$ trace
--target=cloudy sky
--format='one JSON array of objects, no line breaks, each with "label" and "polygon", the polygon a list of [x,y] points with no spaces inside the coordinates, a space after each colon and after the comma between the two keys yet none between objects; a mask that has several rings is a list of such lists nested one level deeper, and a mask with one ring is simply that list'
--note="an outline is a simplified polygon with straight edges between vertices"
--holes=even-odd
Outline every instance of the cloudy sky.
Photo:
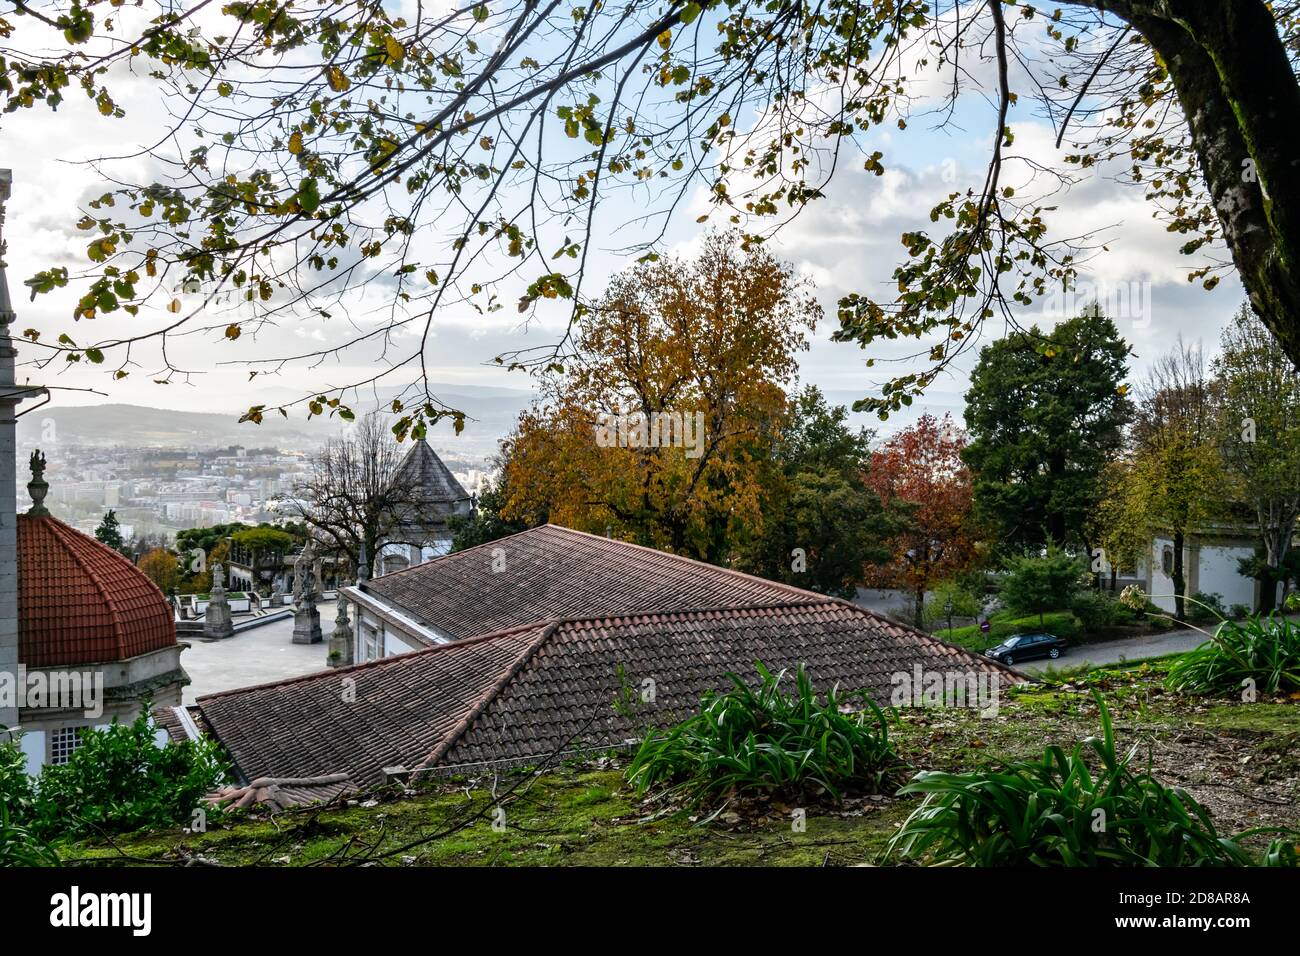
[{"label": "cloudy sky", "polygon": [[[837,299],[848,291],[889,293],[891,272],[901,259],[900,232],[929,226],[928,209],[954,189],[978,188],[983,180],[994,117],[982,92],[974,88],[962,101],[954,122],[939,130],[921,116],[904,131],[880,131],[861,145],[885,152],[886,174],[878,177],[862,170],[860,160],[845,160],[825,196],[779,234],[771,248],[813,280],[827,316],[801,360],[801,381],[819,385],[840,401],[876,393],[882,379],[912,366],[890,362],[919,350],[915,342],[872,346],[875,368],[865,369],[862,349],[830,341]],[[114,91],[129,115],[125,120],[104,119],[76,92],[56,115],[38,108],[4,116],[0,129],[6,147],[0,163],[13,168],[14,190],[7,221],[9,280],[20,313],[18,329],[34,326],[50,339],[65,331],[82,340],[90,336],[69,319],[75,296],[70,290],[28,303],[22,281],[40,268],[83,264],[87,237],[73,227],[86,200],[105,191],[99,176],[77,160],[148,145],[156,139],[166,112],[157,86],[144,79],[120,74]],[[1085,280],[1105,289],[1134,288],[1145,299],[1141,317],[1116,317],[1121,332],[1135,348],[1133,375],[1181,336],[1213,352],[1220,330],[1243,298],[1239,284],[1231,277],[1208,293],[1185,281],[1190,261],[1178,254],[1180,239],[1166,232],[1139,190],[1114,181],[1113,170],[1100,169],[1055,199],[1054,233],[1077,234],[1100,229],[1109,249],[1089,264]],[[292,368],[250,384],[246,367],[217,364],[233,358],[268,356],[329,344],[349,331],[344,323],[303,319],[234,344],[197,337],[177,343],[174,362],[202,372],[188,381],[162,386],[150,382],[151,358],[140,354],[141,367],[124,383],[112,383],[102,367],[27,369],[33,380],[70,389],[55,394],[59,404],[112,401],[190,410],[239,411],[254,403],[274,405],[331,382],[341,383],[365,371],[366,356],[309,373]],[[553,342],[556,328],[544,321],[523,329],[513,307],[486,317],[467,307],[452,307],[438,317],[426,354],[432,380],[449,383],[531,388],[527,375],[495,369],[490,360],[504,351]],[[1026,106],[1012,113],[1016,157],[1059,168],[1064,149],[1055,149],[1055,132]],[[973,350],[908,413],[876,427],[887,433],[925,411],[960,416]],[[702,189],[678,215],[668,235],[668,250],[688,255],[703,228],[694,219],[708,209]],[[96,320],[95,334],[118,333],[164,316],[157,310],[151,315]],[[620,223],[633,210],[615,197],[601,211],[601,222]],[[1017,318],[1047,327],[1060,319],[1037,306]],[[592,271],[604,276],[626,263],[607,252]],[[1029,177],[1027,162],[1010,163],[1004,182]],[[627,236],[611,230],[600,238],[605,250],[624,243]],[[133,159],[118,168],[144,176],[148,169]],[[984,329],[984,342],[1005,332],[1001,322]],[[88,388],[107,393],[101,396],[73,390]]]}]

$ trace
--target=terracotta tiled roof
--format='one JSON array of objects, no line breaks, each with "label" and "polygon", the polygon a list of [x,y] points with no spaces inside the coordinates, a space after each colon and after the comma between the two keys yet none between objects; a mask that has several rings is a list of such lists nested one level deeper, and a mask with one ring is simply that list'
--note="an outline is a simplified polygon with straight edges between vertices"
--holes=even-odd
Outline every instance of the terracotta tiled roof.
[{"label": "terracotta tiled roof", "polygon": [[361,589],[394,605],[404,614],[456,638],[519,626],[540,620],[650,611],[677,611],[698,608],[757,606],[822,600],[822,595],[661,551],[551,525],[545,525],[374,579]]},{"label": "terracotta tiled roof", "polygon": [[[728,671],[752,682],[756,659],[774,670],[805,663],[819,688],[865,689],[882,705],[890,702],[891,675],[921,667],[928,672],[997,674],[1005,686],[1022,678],[986,659],[884,619],[846,602],[822,598],[816,603],[588,618],[538,624],[311,677],[199,699],[199,708],[246,778],[256,776],[308,776],[344,771],[361,783],[379,783],[380,767],[390,764],[450,771],[460,768],[531,763],[558,751],[622,746],[647,726],[666,726],[693,711],[706,690],[727,688]],[[621,715],[613,705],[625,686],[639,697],[645,680],[654,681],[654,700]],[[345,678],[355,679],[356,703],[344,704],[339,691]]]},{"label": "terracotta tiled roof", "polygon": [[363,786],[380,783],[384,766],[416,765],[453,731],[529,647],[545,626],[541,625],[483,639],[471,639],[365,664],[198,698],[197,704],[209,728],[224,745],[246,780],[262,777],[312,777],[343,771]]},{"label": "terracotta tiled roof", "polygon": [[[563,748],[612,747],[638,737],[646,726],[668,727],[696,710],[705,691],[729,687],[728,671],[751,683],[757,682],[756,660],[774,671],[805,665],[821,693],[837,684],[842,690],[864,690],[881,705],[889,705],[892,674],[912,671],[917,664],[929,672],[971,671],[999,675],[1008,685],[1021,679],[993,662],[913,630],[893,624],[847,602],[828,600],[816,604],[625,616],[565,621],[543,638],[512,679],[465,725],[462,732],[428,757],[425,764],[447,767],[526,762]],[[621,715],[611,705],[624,686],[639,698],[634,713]],[[645,680],[653,681],[654,703],[639,702]],[[583,732],[585,721],[596,720]]]},{"label": "terracotta tiled roof", "polygon": [[119,553],[50,516],[18,515],[19,596],[19,660],[29,667],[48,667],[122,660],[176,644],[174,617],[165,597],[146,575]]}]

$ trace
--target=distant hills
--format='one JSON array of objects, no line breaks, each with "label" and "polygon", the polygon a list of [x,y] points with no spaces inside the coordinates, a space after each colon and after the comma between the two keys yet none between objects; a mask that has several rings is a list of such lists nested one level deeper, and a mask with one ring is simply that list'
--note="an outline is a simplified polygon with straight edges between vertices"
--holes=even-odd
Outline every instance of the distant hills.
[{"label": "distant hills", "polygon": [[[18,419],[18,440],[25,445],[59,442],[106,447],[121,445],[162,448],[243,445],[249,447],[273,446],[283,450],[306,451],[318,447],[325,439],[338,435],[346,424],[336,418],[306,419],[301,411],[291,411],[288,420],[275,413],[268,413],[260,425],[238,422],[240,412],[192,412],[118,403],[67,407],[46,407]],[[435,447],[452,449],[465,456],[484,457],[495,453],[498,441],[512,429],[520,412],[532,402],[533,392],[505,388],[433,383],[432,388],[445,404],[465,411],[469,419],[462,434],[456,437],[450,422],[437,426],[428,437]],[[359,414],[365,409],[353,406]]]}]

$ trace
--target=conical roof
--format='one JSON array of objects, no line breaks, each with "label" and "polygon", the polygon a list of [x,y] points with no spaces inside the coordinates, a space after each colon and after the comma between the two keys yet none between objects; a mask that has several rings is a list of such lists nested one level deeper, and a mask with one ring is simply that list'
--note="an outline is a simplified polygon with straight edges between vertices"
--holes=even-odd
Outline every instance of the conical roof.
[{"label": "conical roof", "polygon": [[411,488],[411,498],[429,503],[450,503],[467,500],[471,497],[424,439],[414,440],[412,447],[394,473],[393,482],[406,484]]}]

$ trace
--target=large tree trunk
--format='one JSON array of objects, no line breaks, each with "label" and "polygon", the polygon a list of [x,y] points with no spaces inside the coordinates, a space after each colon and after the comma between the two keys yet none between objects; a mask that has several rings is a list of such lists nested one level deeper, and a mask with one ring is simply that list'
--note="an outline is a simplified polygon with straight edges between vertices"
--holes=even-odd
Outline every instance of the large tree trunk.
[{"label": "large tree trunk", "polygon": [[1291,546],[1294,526],[1297,516],[1295,510],[1287,504],[1279,502],[1269,502],[1256,508],[1265,555],[1265,563],[1269,570],[1268,580],[1261,590],[1258,611],[1266,614],[1276,608],[1278,599],[1277,585],[1280,580],[1284,583],[1283,599],[1285,596],[1285,580],[1282,564]]},{"label": "large tree trunk", "polygon": [[1300,366],[1300,150],[1295,149],[1294,124],[1300,116],[1300,89],[1281,40],[1274,16],[1262,0],[1079,0],[1083,5],[1108,10],[1129,21],[1149,41],[1167,65],[1185,116],[1225,238],[1252,306],[1292,360]]}]

